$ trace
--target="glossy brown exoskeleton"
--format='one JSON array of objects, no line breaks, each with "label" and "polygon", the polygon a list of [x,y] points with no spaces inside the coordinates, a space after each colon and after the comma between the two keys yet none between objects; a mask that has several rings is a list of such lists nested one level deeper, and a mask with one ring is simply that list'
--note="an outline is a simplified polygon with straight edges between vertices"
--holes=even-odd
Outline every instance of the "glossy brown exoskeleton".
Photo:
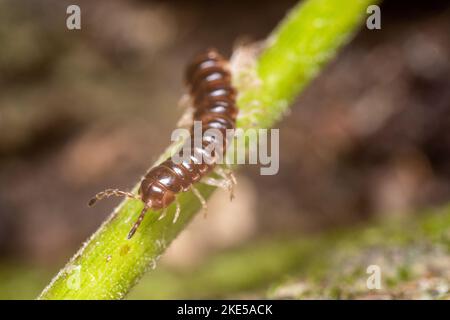
[{"label": "glossy brown exoskeleton", "polygon": [[[228,63],[216,50],[212,49],[196,57],[186,70],[185,81],[190,93],[193,110],[193,121],[201,121],[203,131],[212,128],[219,130],[225,138],[227,129],[234,129],[238,112],[235,102],[236,92],[231,83],[231,75],[227,67]],[[178,193],[192,190],[205,208],[205,202],[201,195],[193,185],[213,170],[216,164],[213,160],[207,163],[202,159],[203,149],[216,141],[210,137],[203,137],[199,147],[194,147],[194,141],[187,141],[192,147],[192,154],[188,160],[177,163],[171,158],[153,168],[146,174],[141,183],[138,195],[116,189],[109,189],[99,193],[89,202],[90,206],[102,198],[114,195],[140,199],[145,205],[136,221],[128,234],[128,240],[132,237],[144,218],[146,212],[150,209],[159,210],[167,208],[175,200]],[[225,152],[226,146],[226,139],[218,147]],[[180,207],[177,201],[177,206],[174,221],[178,218]]]}]

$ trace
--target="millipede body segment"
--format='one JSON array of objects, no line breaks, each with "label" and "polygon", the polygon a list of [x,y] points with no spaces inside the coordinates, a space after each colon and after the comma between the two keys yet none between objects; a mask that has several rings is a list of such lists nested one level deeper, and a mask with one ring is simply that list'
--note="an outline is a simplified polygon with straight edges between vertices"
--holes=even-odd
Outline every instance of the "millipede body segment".
[{"label": "millipede body segment", "polygon": [[[213,170],[216,164],[214,153],[208,162],[204,162],[205,148],[214,144],[213,150],[224,152],[228,141],[224,138],[220,142],[215,137],[202,135],[200,143],[194,143],[193,126],[191,130],[190,140],[186,142],[191,145],[191,152],[188,158],[180,163],[176,162],[171,158],[153,168],[146,174],[141,183],[138,195],[114,189],[110,189],[99,193],[88,204],[92,205],[98,200],[112,195],[133,197],[142,200],[145,205],[140,215],[128,234],[128,240],[132,237],[144,218],[146,212],[150,209],[159,210],[167,208],[175,200],[178,193],[192,189],[204,206],[204,201],[193,185]],[[201,122],[203,132],[209,129],[217,129],[225,138],[227,130],[234,129],[238,112],[236,105],[236,92],[231,83],[231,75],[228,69],[228,61],[215,50],[211,49],[196,57],[186,70],[185,83],[189,91],[193,109],[193,120]],[[175,215],[175,221],[181,211],[177,201],[177,209]]]}]

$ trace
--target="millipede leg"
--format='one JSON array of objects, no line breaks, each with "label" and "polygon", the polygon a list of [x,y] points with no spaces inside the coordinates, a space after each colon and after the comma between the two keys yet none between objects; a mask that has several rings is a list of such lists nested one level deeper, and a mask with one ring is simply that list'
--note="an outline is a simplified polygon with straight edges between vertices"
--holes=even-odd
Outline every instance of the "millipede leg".
[{"label": "millipede leg", "polygon": [[107,189],[103,191],[98,193],[90,200],[88,204],[89,206],[93,206],[97,201],[101,200],[106,197],[115,196],[123,196],[134,199],[142,199],[137,195],[130,192],[122,191],[118,189]]},{"label": "millipede leg", "polygon": [[191,188],[194,194],[199,200],[202,206],[204,213],[205,218],[207,215],[207,206],[206,201],[199,191],[198,189],[193,186],[191,186]]},{"label": "millipede leg", "polygon": [[237,183],[236,177],[234,175],[231,169],[227,168],[227,169],[217,166],[214,170],[215,172],[225,180],[227,185],[226,187],[227,189],[230,193],[230,199],[231,201],[234,197],[234,188]]},{"label": "millipede leg", "polygon": [[236,177],[233,172],[230,168],[227,168],[225,171],[225,173],[229,176],[235,186],[237,184],[237,180]]},{"label": "millipede leg", "polygon": [[167,208],[164,208],[158,219],[158,221],[162,219],[166,216],[167,212]]},{"label": "millipede leg", "polygon": [[226,179],[228,178],[221,179],[221,180],[208,177],[206,177],[201,180],[201,183],[203,183],[207,185],[217,187],[225,190],[230,193],[230,198],[232,199],[234,196],[233,189],[233,185],[231,182],[231,180]]},{"label": "millipede leg", "polygon": [[218,166],[215,169],[216,171],[221,177],[229,179],[233,185],[235,185],[237,184],[237,180],[231,168],[231,167],[228,166],[225,168]]},{"label": "millipede leg", "polygon": [[176,201],[176,209],[173,220],[173,223],[177,223],[175,222],[178,220],[181,210],[180,204],[178,200],[174,200]]}]

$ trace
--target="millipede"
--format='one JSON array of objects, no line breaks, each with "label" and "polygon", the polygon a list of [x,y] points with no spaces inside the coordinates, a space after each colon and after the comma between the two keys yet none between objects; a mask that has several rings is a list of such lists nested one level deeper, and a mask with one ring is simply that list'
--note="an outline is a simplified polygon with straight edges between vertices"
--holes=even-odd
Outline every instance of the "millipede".
[{"label": "millipede", "polygon": [[[110,189],[97,193],[89,202],[89,206],[94,205],[97,201],[109,196],[123,196],[141,200],[144,204],[142,211],[129,232],[127,238],[131,239],[144,219],[145,215],[149,209],[157,211],[162,209],[159,219],[163,218],[169,205],[175,202],[176,208],[173,223],[177,221],[181,210],[180,205],[176,198],[179,193],[191,190],[199,200],[206,213],[206,202],[194,184],[200,181],[207,184],[227,188],[232,196],[232,188],[236,182],[232,173],[218,166],[215,155],[217,151],[225,152],[228,143],[227,139],[220,141],[210,136],[203,136],[199,148],[194,142],[192,125],[190,138],[187,142],[191,147],[193,151],[189,158],[178,163],[170,158],[149,170],[141,181],[138,194],[135,194],[117,189]],[[214,129],[220,131],[225,138],[227,130],[234,130],[238,111],[236,104],[236,91],[231,82],[231,74],[228,61],[214,49],[208,49],[205,53],[199,54],[186,69],[185,78],[185,84],[189,92],[193,113],[192,120],[201,122],[202,130]],[[217,148],[212,155],[211,161],[203,162],[202,158],[205,153],[205,148],[212,144]],[[205,177],[214,170],[223,180]]]}]

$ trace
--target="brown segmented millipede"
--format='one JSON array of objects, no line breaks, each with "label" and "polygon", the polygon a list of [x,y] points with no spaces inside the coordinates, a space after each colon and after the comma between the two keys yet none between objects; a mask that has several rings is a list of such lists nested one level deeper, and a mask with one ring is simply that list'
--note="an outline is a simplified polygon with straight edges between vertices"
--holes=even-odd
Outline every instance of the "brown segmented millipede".
[{"label": "brown segmented millipede", "polygon": [[[231,75],[228,69],[228,62],[213,48],[195,58],[192,63],[188,66],[185,77],[186,84],[189,89],[194,110],[193,121],[201,121],[203,131],[210,129],[217,129],[225,138],[227,129],[234,129],[238,112],[235,102],[236,92],[231,83]],[[136,221],[128,234],[128,240],[132,237],[143,220],[146,212],[150,209],[158,210],[165,209],[175,200],[178,193],[192,190],[199,199],[204,209],[206,208],[206,202],[194,185],[214,169],[216,165],[214,158],[206,164],[202,159],[204,152],[203,148],[193,147],[194,154],[190,156],[189,160],[176,163],[170,158],[152,169],[146,174],[141,182],[138,195],[116,189],[108,189],[99,193],[88,202],[91,207],[97,200],[114,195],[140,199],[145,205]],[[215,144],[220,151],[225,151],[227,143],[226,139],[222,142],[218,142],[210,137],[204,136],[201,141],[201,145],[204,149],[211,144]],[[176,200],[175,222],[180,212],[180,205]],[[193,135],[191,133],[191,140],[187,142],[194,147]],[[236,182],[231,174],[231,184]],[[165,210],[161,217],[165,216]],[[215,181],[209,179],[210,183]]]}]

